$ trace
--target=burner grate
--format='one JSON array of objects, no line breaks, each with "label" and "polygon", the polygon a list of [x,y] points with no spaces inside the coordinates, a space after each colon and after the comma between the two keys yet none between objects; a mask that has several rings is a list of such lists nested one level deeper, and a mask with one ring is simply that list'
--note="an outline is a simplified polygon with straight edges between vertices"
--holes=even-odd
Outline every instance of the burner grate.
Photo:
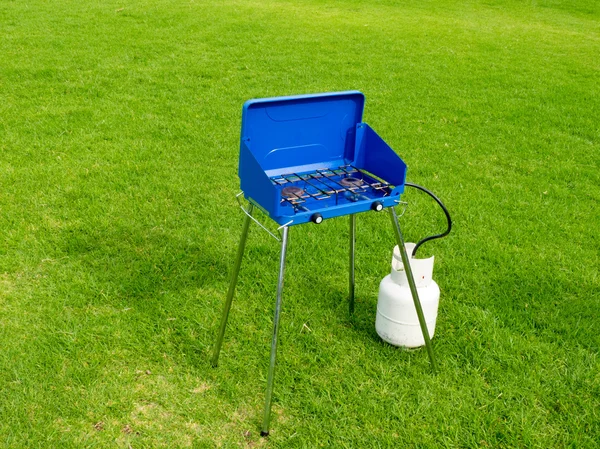
[{"label": "burner grate", "polygon": [[289,204],[303,211],[308,210],[301,206],[309,200],[321,201],[326,200],[335,200],[337,204],[341,198],[350,201],[368,200],[372,199],[368,192],[377,192],[376,197],[388,196],[393,186],[389,183],[375,179],[372,175],[351,165],[346,165],[333,169],[318,169],[313,172],[304,174],[292,173],[275,176],[270,179],[273,184],[281,188],[281,204]]}]

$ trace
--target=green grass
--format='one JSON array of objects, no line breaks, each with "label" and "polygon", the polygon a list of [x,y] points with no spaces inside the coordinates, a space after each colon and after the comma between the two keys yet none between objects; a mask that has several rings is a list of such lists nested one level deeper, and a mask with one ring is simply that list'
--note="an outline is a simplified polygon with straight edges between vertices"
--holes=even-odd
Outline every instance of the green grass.
[{"label": "green grass", "polygon": [[[597,1],[312,1],[238,0],[233,2],[145,0],[130,1],[4,1],[0,8],[0,446],[8,448],[125,448],[234,447],[595,448],[600,440],[600,285],[599,272],[600,174],[600,7]],[[263,440],[259,434],[270,341],[278,255],[278,243],[253,226],[218,370],[210,367],[209,358],[243,220],[235,201],[241,104],[249,98],[358,88],[367,95],[365,118],[409,164],[409,180],[429,187],[445,201],[456,223],[450,238],[423,246],[423,255],[434,254],[442,299],[434,344],[441,373],[431,374],[425,350],[406,352],[381,343],[373,329],[378,282],[388,272],[393,239],[387,216],[370,213],[358,217],[356,316],[351,322],[347,314],[347,219],[291,228],[271,436]],[[413,241],[444,226],[443,218],[431,201],[415,192],[405,194],[410,205],[402,220],[406,237]]]}]

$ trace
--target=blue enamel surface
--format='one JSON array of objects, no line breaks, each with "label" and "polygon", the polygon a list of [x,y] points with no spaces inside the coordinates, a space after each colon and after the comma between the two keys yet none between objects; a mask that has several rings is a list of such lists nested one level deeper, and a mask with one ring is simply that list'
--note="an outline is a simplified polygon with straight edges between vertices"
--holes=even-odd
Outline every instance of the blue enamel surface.
[{"label": "blue enamel surface", "polygon": [[[239,166],[240,184],[245,196],[278,223],[292,225],[307,223],[316,211],[326,219],[370,210],[373,201],[379,201],[386,207],[395,205],[404,189],[406,165],[375,131],[362,121],[365,98],[363,94],[357,91],[342,92],[248,100],[243,106]],[[273,181],[283,174],[299,174],[301,182],[292,182],[310,190],[314,184],[320,185],[338,184],[333,177],[310,182],[302,180],[302,175],[321,169],[337,169],[342,166],[352,166],[369,172],[376,177],[360,175],[370,182],[385,181],[396,187],[385,192],[374,190],[369,196],[353,195],[350,199],[341,195],[311,203],[310,211],[304,212],[282,200],[281,186]]]},{"label": "blue enamel surface", "polygon": [[268,176],[275,176],[289,169],[295,172],[305,172],[313,169],[343,165],[348,153],[352,153],[353,139],[347,135],[355,133],[355,125],[363,120],[364,95],[357,91],[249,100],[244,104],[242,118],[241,140],[246,143],[257,161]]}]

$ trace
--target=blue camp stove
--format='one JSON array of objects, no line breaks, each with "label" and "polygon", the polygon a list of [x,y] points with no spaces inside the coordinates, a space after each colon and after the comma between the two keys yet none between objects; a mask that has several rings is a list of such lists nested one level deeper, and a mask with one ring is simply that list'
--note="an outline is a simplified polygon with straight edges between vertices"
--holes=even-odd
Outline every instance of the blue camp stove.
[{"label": "blue camp stove", "polygon": [[[217,364],[251,221],[256,222],[281,242],[281,250],[269,370],[268,375],[262,434],[268,435],[283,282],[289,229],[293,226],[311,222],[318,224],[324,220],[349,215],[349,311],[353,314],[355,281],[354,269],[356,217],[358,213],[388,209],[411,289],[430,359],[435,370],[435,361],[395,210],[404,191],[407,165],[368,124],[362,122],[365,97],[360,91],[341,92],[248,100],[243,106],[240,143],[239,174],[241,189],[238,199],[242,196],[248,201],[248,207],[241,205],[246,217],[211,363]],[[279,237],[253,216],[256,207],[278,224]]]},{"label": "blue camp stove", "polygon": [[290,226],[310,222],[319,223],[325,219],[395,206],[404,190],[406,164],[369,125],[362,122],[365,98],[361,92],[346,92],[250,100],[243,106],[240,149],[239,172],[241,187],[246,199],[262,210],[280,225]]}]

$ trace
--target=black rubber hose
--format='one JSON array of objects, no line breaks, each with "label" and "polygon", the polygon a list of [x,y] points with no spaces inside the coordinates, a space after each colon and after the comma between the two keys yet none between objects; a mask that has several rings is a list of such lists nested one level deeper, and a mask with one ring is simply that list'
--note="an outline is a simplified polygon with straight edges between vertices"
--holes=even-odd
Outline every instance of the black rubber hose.
[{"label": "black rubber hose", "polygon": [[414,257],[419,247],[424,243],[428,241],[441,238],[446,236],[450,233],[452,226],[452,221],[449,213],[447,209],[438,197],[426,188],[416,184],[406,182],[405,185],[422,191],[432,197],[438,204],[442,209],[447,219],[447,227],[446,231],[440,234],[429,236],[419,241],[414,248],[412,252],[412,257]]}]

